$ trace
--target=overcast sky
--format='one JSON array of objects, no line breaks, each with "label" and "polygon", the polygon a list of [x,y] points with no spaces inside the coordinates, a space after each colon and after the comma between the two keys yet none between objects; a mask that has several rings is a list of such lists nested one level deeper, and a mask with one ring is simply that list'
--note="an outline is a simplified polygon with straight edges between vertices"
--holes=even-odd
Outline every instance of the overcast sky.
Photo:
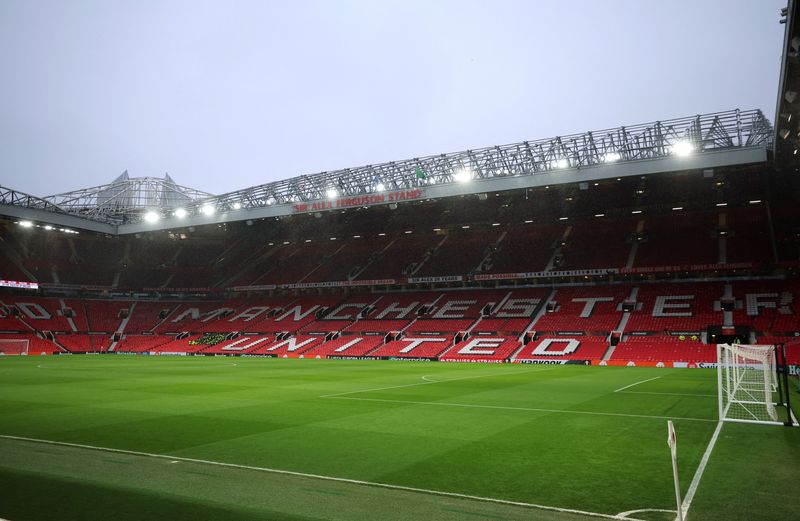
[{"label": "overcast sky", "polygon": [[108,183],[127,168],[131,176],[162,176],[167,171],[179,183],[216,194],[303,174],[737,108],[760,108],[774,121],[783,27],[777,22],[785,0],[677,0],[369,1],[82,1],[0,0],[0,184],[40,196]]}]

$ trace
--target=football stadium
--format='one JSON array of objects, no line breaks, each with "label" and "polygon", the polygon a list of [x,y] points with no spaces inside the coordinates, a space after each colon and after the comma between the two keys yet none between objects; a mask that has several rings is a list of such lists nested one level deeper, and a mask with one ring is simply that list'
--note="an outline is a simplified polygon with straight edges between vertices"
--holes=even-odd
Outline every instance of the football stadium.
[{"label": "football stadium", "polygon": [[800,517],[800,276],[800,59],[800,15],[792,1],[781,15],[785,33],[775,118],[771,107],[743,108],[645,123],[619,120],[617,127],[481,148],[296,176],[219,195],[186,186],[169,177],[110,176],[107,184],[44,197],[0,186],[0,518],[12,521],[54,519],[501,520],[786,520]]}]

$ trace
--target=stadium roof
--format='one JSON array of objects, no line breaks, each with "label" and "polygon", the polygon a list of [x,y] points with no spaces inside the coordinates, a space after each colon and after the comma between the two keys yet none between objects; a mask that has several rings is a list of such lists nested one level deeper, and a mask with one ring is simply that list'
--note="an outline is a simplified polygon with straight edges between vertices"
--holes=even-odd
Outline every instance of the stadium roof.
[{"label": "stadium roof", "polygon": [[517,189],[675,171],[705,169],[764,162],[773,146],[773,128],[761,110],[735,110],[505,145],[300,176],[216,196],[175,184],[171,178],[129,178],[126,172],[111,184],[40,198],[0,187],[0,214],[18,218],[112,234],[124,234],[347,208]]}]

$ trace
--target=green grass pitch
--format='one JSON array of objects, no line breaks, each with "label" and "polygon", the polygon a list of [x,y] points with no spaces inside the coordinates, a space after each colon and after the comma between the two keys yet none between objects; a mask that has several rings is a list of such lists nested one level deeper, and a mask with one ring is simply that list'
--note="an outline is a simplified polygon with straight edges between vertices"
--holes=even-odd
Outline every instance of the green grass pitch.
[{"label": "green grass pitch", "polygon": [[[651,521],[674,519],[676,509],[666,429],[667,419],[675,420],[682,493],[686,497],[717,425],[716,372],[707,370],[604,367],[185,357],[108,356],[0,357],[0,517],[13,521],[49,519],[116,520],[140,519],[406,520],[581,520],[620,515]],[[800,506],[800,429],[753,425],[724,424],[689,508],[689,520],[796,520]]]}]

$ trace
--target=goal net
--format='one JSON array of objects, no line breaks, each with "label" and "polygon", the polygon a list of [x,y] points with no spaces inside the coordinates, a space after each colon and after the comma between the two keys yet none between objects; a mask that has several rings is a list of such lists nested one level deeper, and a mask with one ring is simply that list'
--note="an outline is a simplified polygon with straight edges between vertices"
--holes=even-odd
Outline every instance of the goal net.
[{"label": "goal net", "polygon": [[777,407],[781,399],[778,392],[779,383],[775,347],[771,345],[738,345],[718,344],[718,384],[720,419],[724,421],[780,424]]},{"label": "goal net", "polygon": [[0,339],[0,355],[27,355],[29,348],[29,339]]}]

